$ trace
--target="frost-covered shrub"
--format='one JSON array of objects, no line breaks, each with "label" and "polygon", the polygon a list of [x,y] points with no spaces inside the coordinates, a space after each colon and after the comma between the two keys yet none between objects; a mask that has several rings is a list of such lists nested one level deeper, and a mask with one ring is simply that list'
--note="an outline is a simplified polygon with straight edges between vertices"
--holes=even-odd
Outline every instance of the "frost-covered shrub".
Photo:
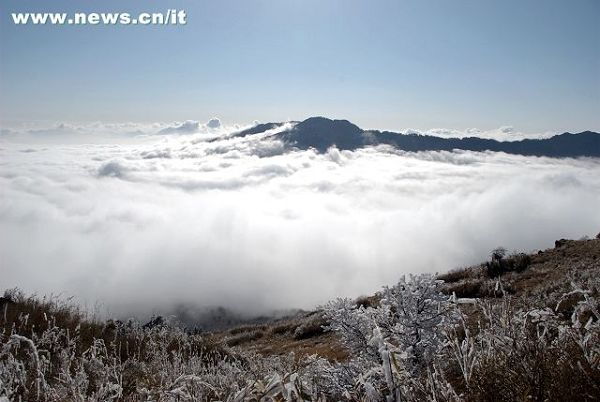
[{"label": "frost-covered shrub", "polygon": [[324,315],[330,323],[328,329],[337,332],[354,357],[353,363],[362,365],[364,373],[358,379],[357,385],[371,397],[379,395],[388,399],[395,400],[419,393],[420,380],[444,345],[445,339],[443,330],[453,319],[452,307],[450,298],[439,291],[439,281],[428,275],[420,275],[407,278],[403,277],[397,285],[384,288],[380,295],[381,299],[377,308],[358,306],[348,299],[339,299],[326,305]]},{"label": "frost-covered shrub", "polygon": [[376,347],[369,345],[373,330],[376,324],[376,320],[373,316],[376,311],[372,308],[366,308],[362,306],[358,306],[354,301],[348,298],[339,298],[328,303],[324,308],[323,314],[326,320],[329,324],[325,329],[336,332],[340,336],[342,344],[351,351],[353,355],[370,360],[377,361],[379,355]]},{"label": "frost-covered shrub", "polygon": [[[345,381],[352,397],[382,400],[433,400],[437,401],[534,399],[539,400],[568,400],[570,395],[583,395],[582,400],[593,400],[600,395],[600,355],[598,302],[591,292],[575,288],[581,295],[568,322],[549,308],[517,310],[511,298],[504,292],[505,297],[498,301],[478,301],[470,305],[468,315],[439,292],[436,282],[425,275],[404,281],[383,291],[380,307],[376,309],[366,309],[353,305],[347,300],[339,300],[328,305],[326,314],[331,322],[330,328],[339,333],[345,345],[352,351],[353,359],[341,367],[358,367],[358,381]],[[502,288],[499,281],[495,288]]]},{"label": "frost-covered shrub", "polygon": [[510,320],[504,320],[502,311],[490,312],[486,326],[476,338],[478,359],[474,369],[473,379],[469,385],[469,393],[480,400],[510,401],[527,396],[540,400],[569,400],[574,395],[578,395],[579,400],[595,400],[600,393],[599,385],[600,375],[598,368],[586,361],[585,355],[591,355],[596,347],[591,345],[578,345],[578,340],[597,336],[597,330],[590,328],[582,332],[573,326],[565,325],[550,309],[515,313]]},{"label": "frost-covered shrub", "polygon": [[396,286],[384,289],[381,304],[381,313],[376,315],[379,320],[378,324],[383,336],[399,349],[407,356],[404,358],[409,370],[414,370],[421,366],[429,364],[443,345],[443,328],[453,320],[452,313],[453,311],[449,297],[441,293],[438,286],[440,282],[428,275],[412,276],[407,280],[403,278]]}]

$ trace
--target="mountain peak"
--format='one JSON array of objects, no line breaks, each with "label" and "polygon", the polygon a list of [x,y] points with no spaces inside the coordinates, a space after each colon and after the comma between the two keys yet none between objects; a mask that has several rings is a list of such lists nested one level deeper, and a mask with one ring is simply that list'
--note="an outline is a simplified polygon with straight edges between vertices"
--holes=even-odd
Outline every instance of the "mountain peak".
[{"label": "mountain peak", "polygon": [[283,141],[301,149],[315,148],[320,152],[325,152],[330,146],[335,146],[339,149],[348,149],[352,150],[366,145],[364,134],[362,129],[347,120],[334,120],[320,116],[309,118],[297,124],[291,129],[277,135]]},{"label": "mountain peak", "polygon": [[302,130],[323,130],[328,132],[335,131],[343,131],[347,133],[361,133],[364,131],[354,124],[347,120],[336,120],[327,118],[325,117],[318,116],[314,117],[311,117],[299,123],[295,127],[295,129]]}]

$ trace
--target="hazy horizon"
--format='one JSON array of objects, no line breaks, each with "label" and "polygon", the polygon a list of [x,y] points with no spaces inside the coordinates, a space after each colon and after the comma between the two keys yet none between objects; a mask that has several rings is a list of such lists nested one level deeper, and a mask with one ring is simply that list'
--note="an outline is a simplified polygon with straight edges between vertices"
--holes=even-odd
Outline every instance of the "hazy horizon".
[{"label": "hazy horizon", "polygon": [[[249,128],[264,123],[283,123],[303,121],[303,118],[268,121],[254,120],[250,122],[236,122],[222,121],[218,116],[212,116],[205,121],[194,119],[162,121],[137,122],[133,121],[121,122],[104,122],[100,121],[84,122],[54,121],[37,121],[21,122],[0,126],[0,139],[11,142],[45,141],[50,142],[60,139],[75,141],[87,141],[110,140],[116,136],[122,140],[126,137],[163,135],[167,133],[192,134],[206,133],[216,135],[224,135]],[[566,132],[579,133],[575,130],[550,130],[542,132],[525,132],[517,127],[506,125],[489,129],[474,127],[463,128],[449,127],[431,127],[427,128],[413,127],[390,128],[382,127],[364,127],[358,126],[365,130],[391,131],[401,134],[418,134],[449,138],[477,137],[502,141],[516,141],[527,138],[538,139],[546,138]],[[347,120],[354,124],[355,122],[340,116],[329,116],[318,115],[306,117],[322,117],[341,120]]]}]

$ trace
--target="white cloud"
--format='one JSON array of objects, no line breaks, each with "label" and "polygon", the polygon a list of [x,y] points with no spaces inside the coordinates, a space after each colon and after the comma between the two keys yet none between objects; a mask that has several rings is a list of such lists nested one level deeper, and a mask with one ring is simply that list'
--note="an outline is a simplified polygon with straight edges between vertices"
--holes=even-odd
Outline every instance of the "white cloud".
[{"label": "white cloud", "polygon": [[490,139],[494,139],[500,141],[517,141],[529,138],[533,139],[548,138],[561,133],[557,132],[528,133],[520,131],[511,126],[503,126],[496,129],[486,130],[482,130],[475,128],[471,128],[464,130],[460,130],[444,128],[436,128],[425,130],[421,130],[409,128],[401,130],[402,133],[428,135],[446,138],[457,138],[476,137]]},{"label": "white cloud", "polygon": [[161,129],[158,133],[165,134],[181,133],[184,134],[195,133],[199,131],[200,127],[200,123],[198,121],[188,120],[185,122]]},{"label": "white cloud", "polygon": [[206,123],[207,127],[214,129],[221,127],[221,121],[217,118],[212,118]]},{"label": "white cloud", "polygon": [[[115,312],[141,311],[181,302],[249,308],[258,311],[290,307],[309,307],[339,295],[354,296],[371,292],[409,272],[440,271],[481,261],[498,244],[511,249],[531,250],[551,246],[554,238],[593,235],[600,230],[600,216],[595,212],[600,202],[600,161],[525,157],[498,153],[450,152],[405,153],[384,146],[351,152],[332,149],[323,155],[311,151],[283,152],[282,144],[259,135],[241,138],[208,137],[202,132],[188,135],[121,137],[113,142],[53,144],[30,142],[23,144],[5,141],[0,144],[0,246],[2,284],[45,293],[65,291],[92,303],[99,299]],[[159,127],[146,126],[145,132],[158,132]]]},{"label": "white cloud", "polygon": [[140,137],[160,135],[181,135],[206,134],[210,138],[249,126],[232,125],[226,126],[216,117],[204,124],[194,120],[188,120],[181,122],[161,122],[139,123],[135,122],[113,123],[96,122],[86,123],[39,122],[18,124],[13,126],[0,128],[0,140],[23,143],[30,142],[41,142],[63,144],[68,142],[75,143],[111,143],[116,141],[120,143],[129,139],[137,141]]}]

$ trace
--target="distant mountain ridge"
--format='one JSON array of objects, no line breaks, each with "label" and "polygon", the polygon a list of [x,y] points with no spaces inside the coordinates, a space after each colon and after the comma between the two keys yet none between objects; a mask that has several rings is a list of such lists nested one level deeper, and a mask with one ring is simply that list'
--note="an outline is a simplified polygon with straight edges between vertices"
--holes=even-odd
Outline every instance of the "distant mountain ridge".
[{"label": "distant mountain ridge", "polygon": [[[444,151],[460,150],[505,152],[511,154],[530,156],[565,157],[600,157],[600,133],[588,131],[575,134],[565,133],[542,139],[526,139],[515,141],[501,141],[476,137],[460,138],[446,138],[427,135],[397,133],[388,131],[364,130],[346,120],[334,120],[323,117],[312,117],[297,123],[291,128],[272,134],[271,137],[282,140],[289,147],[301,149],[315,149],[320,152],[324,152],[330,147],[335,146],[341,150],[354,150],[369,146],[373,146],[383,144],[392,146],[398,149],[411,152],[424,151]],[[234,136],[245,136],[262,133],[283,126],[283,123],[266,123],[238,132]]]}]

